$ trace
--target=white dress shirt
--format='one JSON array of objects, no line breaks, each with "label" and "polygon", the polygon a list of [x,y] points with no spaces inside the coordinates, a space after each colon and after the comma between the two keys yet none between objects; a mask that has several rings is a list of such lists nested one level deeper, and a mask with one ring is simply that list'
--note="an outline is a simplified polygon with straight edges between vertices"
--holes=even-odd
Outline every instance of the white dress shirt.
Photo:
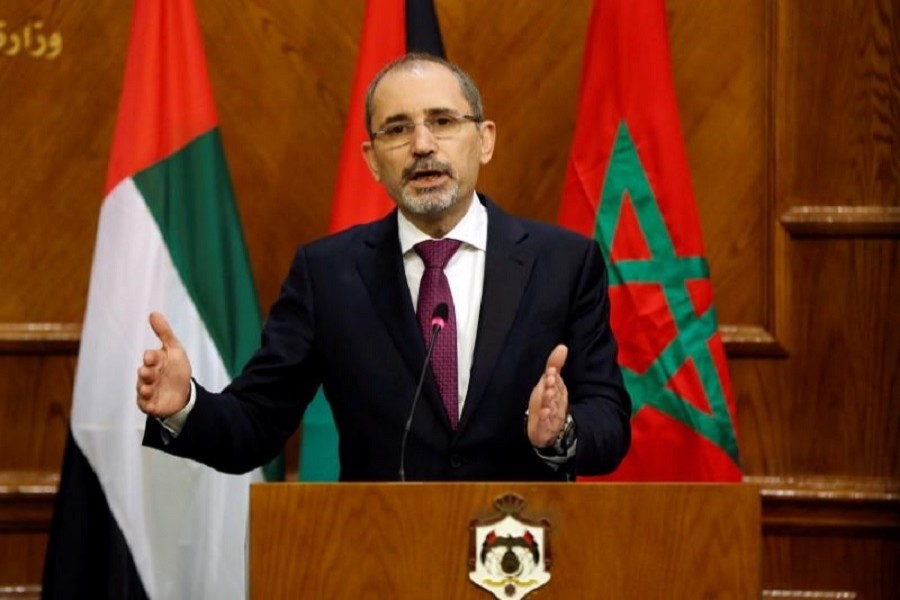
[{"label": "white dress shirt", "polygon": [[[458,404],[461,416],[468,388],[474,352],[476,334],[482,298],[487,242],[487,211],[474,194],[468,211],[461,220],[444,238],[462,242],[458,250],[450,259],[444,270],[448,280],[455,308],[457,328]],[[420,242],[432,239],[429,235],[420,230],[398,210],[398,230],[406,277],[412,300],[413,307],[417,306],[418,294],[425,267],[424,263],[413,247]]]}]

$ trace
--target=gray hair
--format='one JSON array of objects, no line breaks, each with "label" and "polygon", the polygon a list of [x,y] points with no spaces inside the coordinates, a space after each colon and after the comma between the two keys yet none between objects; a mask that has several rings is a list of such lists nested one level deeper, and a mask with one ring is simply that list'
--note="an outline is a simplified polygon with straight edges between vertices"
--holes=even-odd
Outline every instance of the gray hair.
[{"label": "gray hair", "polygon": [[472,115],[480,122],[484,120],[482,97],[473,79],[457,65],[437,56],[419,52],[412,52],[404,55],[394,60],[381,69],[368,86],[365,98],[365,127],[371,139],[373,132],[371,122],[374,111],[374,94],[378,85],[385,75],[393,71],[410,67],[414,64],[424,62],[436,64],[444,67],[451,71],[458,81],[462,92],[470,107]]}]

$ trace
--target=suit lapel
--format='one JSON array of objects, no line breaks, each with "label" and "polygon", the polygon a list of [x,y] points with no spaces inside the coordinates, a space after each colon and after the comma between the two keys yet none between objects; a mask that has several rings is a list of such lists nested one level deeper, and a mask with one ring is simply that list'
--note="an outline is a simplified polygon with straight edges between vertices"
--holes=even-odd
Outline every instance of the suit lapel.
[{"label": "suit lapel", "polygon": [[[357,269],[367,289],[375,310],[388,332],[414,380],[418,381],[425,358],[425,344],[415,315],[405,274],[397,229],[396,209],[384,219],[372,225],[365,240],[366,249],[357,263]],[[422,393],[442,417],[442,421],[449,430],[450,425],[433,377],[429,374],[424,380]]]},{"label": "suit lapel", "polygon": [[486,199],[485,203],[488,213],[488,233],[483,292],[470,381],[459,430],[464,428],[481,402],[516,315],[522,296],[531,274],[534,260],[534,252],[525,241],[528,234],[518,221],[511,218]]}]

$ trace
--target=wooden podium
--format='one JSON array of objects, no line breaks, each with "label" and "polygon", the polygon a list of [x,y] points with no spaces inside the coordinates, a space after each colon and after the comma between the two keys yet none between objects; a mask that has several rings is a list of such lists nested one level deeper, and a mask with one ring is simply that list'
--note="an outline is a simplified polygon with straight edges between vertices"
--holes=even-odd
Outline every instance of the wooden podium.
[{"label": "wooden podium", "polygon": [[292,598],[459,598],[488,599],[494,596],[469,581],[470,522],[495,515],[494,499],[511,492],[524,498],[523,518],[550,521],[547,543],[552,552],[551,581],[531,594],[534,598],[760,598],[760,504],[758,488],[752,485],[559,483],[465,483],[311,484],[253,484],[250,499],[250,592],[253,599]]}]

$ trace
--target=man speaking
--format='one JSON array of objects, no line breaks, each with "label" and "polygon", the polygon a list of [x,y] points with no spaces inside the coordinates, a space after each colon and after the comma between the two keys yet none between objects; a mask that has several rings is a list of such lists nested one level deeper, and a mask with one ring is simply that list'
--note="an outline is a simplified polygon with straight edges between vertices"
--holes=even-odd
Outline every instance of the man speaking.
[{"label": "man speaking", "polygon": [[629,449],[631,405],[616,361],[617,347],[610,326],[605,265],[595,242],[557,227],[511,217],[475,190],[479,168],[492,158],[497,127],[485,118],[479,91],[470,77],[456,66],[431,55],[409,54],[389,64],[374,79],[367,92],[365,118],[370,137],[361,150],[372,174],[398,205],[386,218],[333,235],[300,248],[265,325],[261,346],[240,375],[219,394],[192,380],[190,361],[162,314],[152,313],[149,323],[163,345],[145,353],[138,371],[137,404],[148,417],[144,444],[228,472],[246,472],[273,459],[296,428],[320,384],[331,405],[339,435],[341,481],[412,480],[563,480],[577,474],[602,474],[614,470]]}]

